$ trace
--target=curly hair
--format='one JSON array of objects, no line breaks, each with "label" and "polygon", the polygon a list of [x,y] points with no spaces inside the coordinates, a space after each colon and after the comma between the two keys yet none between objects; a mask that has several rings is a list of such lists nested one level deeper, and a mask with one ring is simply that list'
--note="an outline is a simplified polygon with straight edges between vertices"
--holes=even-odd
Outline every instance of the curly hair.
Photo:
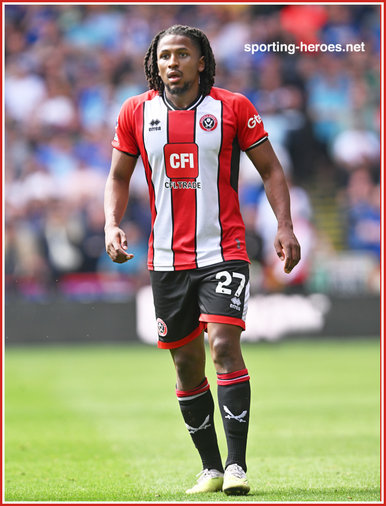
[{"label": "curly hair", "polygon": [[204,95],[208,95],[214,83],[215,69],[215,59],[207,36],[200,29],[182,25],[174,25],[167,29],[160,31],[153,39],[146,53],[144,60],[144,69],[146,78],[148,82],[149,89],[155,90],[162,94],[164,89],[164,85],[158,73],[157,56],[157,49],[159,41],[166,35],[182,35],[190,38],[199,49],[204,57],[205,64],[205,68],[200,74],[200,93]]}]

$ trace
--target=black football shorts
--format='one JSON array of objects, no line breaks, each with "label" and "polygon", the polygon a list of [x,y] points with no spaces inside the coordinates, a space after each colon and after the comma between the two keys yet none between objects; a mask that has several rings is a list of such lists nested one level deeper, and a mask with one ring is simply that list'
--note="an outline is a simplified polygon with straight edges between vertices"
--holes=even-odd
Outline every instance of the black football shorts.
[{"label": "black football shorts", "polygon": [[207,327],[207,323],[225,323],[240,326],[244,331],[249,294],[249,265],[246,261],[232,260],[205,267],[190,270],[172,271],[150,271],[150,274],[158,328],[158,347],[169,349],[180,347],[197,337]]}]

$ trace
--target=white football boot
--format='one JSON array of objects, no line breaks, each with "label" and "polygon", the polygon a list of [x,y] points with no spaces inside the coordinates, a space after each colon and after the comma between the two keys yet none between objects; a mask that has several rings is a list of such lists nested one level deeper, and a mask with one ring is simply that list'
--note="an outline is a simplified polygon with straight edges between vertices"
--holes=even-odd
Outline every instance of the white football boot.
[{"label": "white football boot", "polygon": [[198,477],[197,483],[191,488],[185,491],[187,494],[202,493],[216,492],[222,490],[223,480],[223,473],[219,471],[214,469],[208,470],[209,469],[204,469],[197,475]]},{"label": "white football boot", "polygon": [[224,475],[223,486],[222,490],[228,495],[246,495],[250,491],[250,487],[246,475],[245,471],[237,464],[230,464],[226,469]]}]

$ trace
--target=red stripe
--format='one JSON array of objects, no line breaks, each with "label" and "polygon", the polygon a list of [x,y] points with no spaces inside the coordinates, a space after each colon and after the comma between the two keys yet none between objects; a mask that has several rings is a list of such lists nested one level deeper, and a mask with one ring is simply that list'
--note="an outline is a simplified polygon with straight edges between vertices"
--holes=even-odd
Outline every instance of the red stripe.
[{"label": "red stripe", "polygon": [[[145,143],[141,141],[141,155],[145,171],[145,174],[149,190],[149,194],[151,214],[151,233],[149,238],[148,247],[148,257],[147,261],[148,265],[148,269],[153,270],[154,248],[153,249],[154,229],[154,224],[156,217],[155,198],[155,194],[153,185],[152,180],[152,171],[149,164]],[[143,141],[143,131],[144,113],[144,109],[145,103],[143,103],[140,108],[141,112],[136,114],[135,121],[136,136]]]},{"label": "red stripe", "polygon": [[246,368],[241,370],[229,373],[217,373],[218,379],[232,379],[243,376],[248,375],[248,371]]},{"label": "red stripe", "polygon": [[251,379],[249,378],[251,377],[247,376],[243,378],[239,378],[232,380],[225,381],[218,379],[217,382],[218,385],[223,386],[231,385],[248,381]]},{"label": "red stripe", "polygon": [[221,245],[224,260],[240,259],[250,262],[246,251],[245,236],[245,226],[241,216],[238,194],[230,185],[232,152],[233,145],[229,146],[229,142],[231,142],[229,127],[226,126],[234,123],[233,112],[223,101],[222,123],[223,127],[223,137],[226,137],[228,142],[223,142],[219,156],[219,165],[220,167],[218,184],[219,198],[220,220],[222,232]]},{"label": "red stripe", "polygon": [[239,326],[240,327],[244,330],[245,330],[245,323],[242,319],[231,317],[224,316],[220,315],[215,315],[201,314],[199,319],[201,322],[212,323],[222,323]]},{"label": "red stripe", "polygon": [[176,390],[177,397],[186,397],[195,395],[206,391],[209,390],[210,386],[206,377],[201,384],[197,387],[191,390],[184,390],[186,391],[180,390]]},{"label": "red stripe", "polygon": [[169,128],[169,132],[168,143],[181,143],[194,142],[195,128],[195,111],[180,111],[169,111],[168,116]]},{"label": "red stripe", "polygon": [[148,265],[148,269],[153,270],[154,266],[153,262],[154,260],[154,223],[157,215],[155,205],[155,194],[153,186],[151,179],[151,172],[149,168],[148,163],[144,161],[144,165],[145,169],[146,177],[149,189],[150,204],[151,212],[151,232],[149,237],[148,246],[148,256],[147,261]]},{"label": "red stripe", "polygon": [[223,386],[235,384],[244,382],[249,381],[250,377],[248,374],[248,370],[246,368],[241,370],[229,373],[217,373],[217,384]]},{"label": "red stripe", "polygon": [[[196,261],[196,191],[193,189],[182,189],[172,188],[173,221],[173,241],[172,248],[174,252],[174,265],[178,270],[178,267],[183,268],[187,265],[194,265]],[[168,140],[170,144],[177,143],[193,143],[195,131],[195,111],[169,111],[168,116]]]},{"label": "red stripe", "polygon": [[203,330],[205,330],[206,326],[205,324],[200,322],[199,325],[194,331],[184,338],[180,340],[172,342],[164,342],[159,340],[158,343],[158,347],[162,349],[174,349],[182,346],[188,343],[193,340],[200,335]]}]

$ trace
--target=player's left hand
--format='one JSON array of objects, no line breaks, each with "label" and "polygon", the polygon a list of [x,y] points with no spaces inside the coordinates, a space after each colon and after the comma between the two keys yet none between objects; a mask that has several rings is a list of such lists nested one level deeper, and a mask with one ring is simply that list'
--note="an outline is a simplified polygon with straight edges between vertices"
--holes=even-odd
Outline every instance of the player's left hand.
[{"label": "player's left hand", "polygon": [[299,243],[291,227],[287,227],[285,228],[279,228],[275,239],[274,246],[277,254],[280,260],[284,261],[284,272],[288,274],[292,271],[295,266],[299,263],[301,256],[301,252]]}]

